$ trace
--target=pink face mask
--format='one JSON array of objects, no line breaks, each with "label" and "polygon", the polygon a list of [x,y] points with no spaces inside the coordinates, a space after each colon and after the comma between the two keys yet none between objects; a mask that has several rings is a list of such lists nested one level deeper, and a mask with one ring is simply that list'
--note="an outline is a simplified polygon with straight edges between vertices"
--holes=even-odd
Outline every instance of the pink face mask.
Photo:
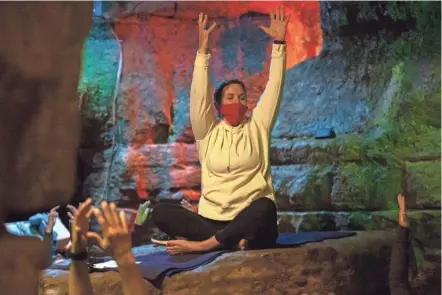
[{"label": "pink face mask", "polygon": [[232,103],[230,104],[222,104],[220,110],[220,111],[222,115],[230,125],[235,126],[237,126],[243,121],[248,110],[248,108],[246,105],[239,103]]}]

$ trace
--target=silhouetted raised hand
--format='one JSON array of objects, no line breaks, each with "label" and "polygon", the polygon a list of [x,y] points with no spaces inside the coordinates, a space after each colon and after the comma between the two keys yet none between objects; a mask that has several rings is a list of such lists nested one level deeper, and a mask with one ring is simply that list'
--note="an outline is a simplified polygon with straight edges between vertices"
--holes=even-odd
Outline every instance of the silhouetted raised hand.
[{"label": "silhouetted raised hand", "polygon": [[115,203],[109,204],[103,200],[102,205],[103,214],[98,208],[93,208],[93,214],[96,216],[97,220],[101,227],[103,235],[102,237],[96,233],[90,232],[87,233],[87,237],[96,239],[100,247],[103,249],[111,248],[113,252],[113,256],[117,263],[125,259],[127,256],[132,254],[132,245],[131,234],[128,228],[126,215],[124,211],[120,211],[118,215]]}]

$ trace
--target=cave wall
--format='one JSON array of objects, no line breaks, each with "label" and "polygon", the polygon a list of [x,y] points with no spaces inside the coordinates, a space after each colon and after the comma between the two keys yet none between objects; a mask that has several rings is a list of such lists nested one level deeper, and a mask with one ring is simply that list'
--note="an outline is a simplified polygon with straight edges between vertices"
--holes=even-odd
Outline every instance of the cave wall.
[{"label": "cave wall", "polygon": [[[86,181],[85,194],[119,201],[122,205],[136,207],[141,199],[186,198],[196,204],[200,195],[200,170],[188,117],[189,88],[197,41],[196,17],[200,11],[207,13],[222,26],[214,33],[213,44],[212,77],[216,85],[224,79],[236,77],[244,80],[250,97],[250,109],[254,106],[266,83],[269,64],[270,42],[255,26],[268,22],[266,14],[269,8],[282,4],[293,13],[289,26],[286,82],[279,115],[273,131],[271,162],[279,214],[279,223],[281,231],[295,231],[345,229],[381,229],[395,226],[395,199],[398,192],[406,193],[413,223],[413,233],[423,241],[428,249],[440,249],[440,3],[433,2],[255,2],[168,2],[152,4],[146,2],[140,5],[128,4],[112,15],[112,26],[120,41],[114,39],[109,24],[97,19],[87,42],[82,90],[89,86],[95,89],[85,111],[83,156],[93,169]],[[117,93],[116,127],[112,124],[111,103],[118,70],[119,54],[118,43],[122,49],[122,74]],[[314,132],[321,127],[333,127],[338,138],[327,140],[313,140]],[[117,145],[110,145],[115,134]]]}]

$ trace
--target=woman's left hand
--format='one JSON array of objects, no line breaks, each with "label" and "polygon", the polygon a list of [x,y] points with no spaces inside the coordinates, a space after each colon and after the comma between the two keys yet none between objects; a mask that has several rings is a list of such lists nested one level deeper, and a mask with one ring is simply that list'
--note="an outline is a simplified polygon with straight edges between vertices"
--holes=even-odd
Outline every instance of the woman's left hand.
[{"label": "woman's left hand", "polygon": [[285,39],[287,27],[288,22],[290,18],[290,14],[286,16],[285,13],[284,8],[278,7],[278,8],[275,14],[272,9],[270,12],[270,16],[271,20],[270,27],[259,26],[262,30],[272,38],[275,40],[284,41]]},{"label": "woman's left hand", "polygon": [[124,211],[117,212],[116,204],[114,203],[109,204],[103,200],[102,205],[103,214],[98,208],[93,209],[93,214],[96,216],[97,220],[101,227],[103,237],[93,232],[87,232],[86,237],[96,239],[100,247],[104,250],[110,247],[113,252],[113,257],[118,264],[125,263],[133,260],[132,251],[132,244],[131,233],[128,227],[126,215]]}]

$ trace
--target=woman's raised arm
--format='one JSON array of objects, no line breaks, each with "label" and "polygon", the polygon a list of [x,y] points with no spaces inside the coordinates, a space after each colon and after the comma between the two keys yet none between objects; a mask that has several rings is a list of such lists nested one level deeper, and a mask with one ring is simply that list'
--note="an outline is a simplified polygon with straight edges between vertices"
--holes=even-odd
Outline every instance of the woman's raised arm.
[{"label": "woman's raised arm", "polygon": [[279,8],[276,13],[270,12],[271,23],[269,28],[261,26],[259,27],[274,40],[271,57],[271,62],[269,74],[269,80],[257,106],[253,112],[253,118],[263,124],[266,129],[270,132],[273,126],[274,121],[279,109],[279,105],[283,90],[286,67],[286,49],[285,40],[287,25],[291,15],[286,16],[283,8]]},{"label": "woman's raised arm", "polygon": [[190,96],[190,117],[192,129],[196,140],[202,140],[209,133],[216,123],[216,114],[214,106],[210,97],[209,88],[209,63],[211,56],[209,53],[209,36],[217,24],[214,22],[210,28],[206,29],[207,21],[207,16],[200,13],[198,22],[199,30],[199,50],[195,61]]}]

